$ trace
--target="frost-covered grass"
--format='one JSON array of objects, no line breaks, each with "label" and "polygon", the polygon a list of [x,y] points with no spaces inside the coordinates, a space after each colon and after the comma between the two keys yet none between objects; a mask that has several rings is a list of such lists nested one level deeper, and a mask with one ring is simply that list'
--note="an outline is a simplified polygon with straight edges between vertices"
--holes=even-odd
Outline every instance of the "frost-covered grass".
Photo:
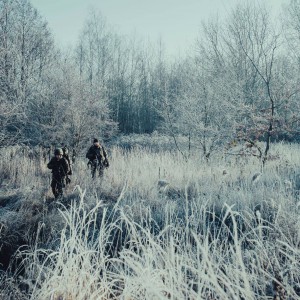
[{"label": "frost-covered grass", "polygon": [[253,157],[215,155],[209,163],[194,154],[188,162],[184,160],[180,154],[168,152],[153,153],[139,148],[130,151],[114,148],[110,151],[110,168],[106,170],[104,179],[91,180],[85,161],[79,158],[75,166],[71,184],[62,203],[52,202],[49,186],[50,173],[42,160],[30,160],[25,157],[14,156],[12,160],[10,151],[3,153],[0,163],[0,234],[2,250],[14,252],[10,265],[0,276],[0,297],[15,299],[200,299],[273,299],[275,294],[281,299],[296,299],[300,297],[300,224],[298,198],[300,163],[299,146],[278,144],[273,147],[272,157],[257,180],[252,179],[261,169],[259,161]]}]

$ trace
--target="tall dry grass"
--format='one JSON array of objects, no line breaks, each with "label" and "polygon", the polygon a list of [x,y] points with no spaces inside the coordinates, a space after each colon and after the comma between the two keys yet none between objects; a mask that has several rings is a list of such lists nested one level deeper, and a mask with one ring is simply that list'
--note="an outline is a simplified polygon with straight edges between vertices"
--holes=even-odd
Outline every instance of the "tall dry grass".
[{"label": "tall dry grass", "polygon": [[[5,248],[10,243],[26,242],[12,256],[10,266],[2,276],[2,295],[10,294],[16,299],[271,299],[276,296],[280,299],[296,299],[300,297],[300,224],[297,185],[300,163],[299,146],[278,144],[258,181],[252,180],[254,174],[261,170],[258,159],[218,155],[208,162],[195,155],[187,162],[177,153],[166,152],[154,153],[140,149],[127,151],[117,148],[111,149],[110,158],[111,165],[103,179],[92,180],[84,160],[80,158],[74,168],[72,182],[62,203],[52,203],[49,188],[49,172],[41,160],[30,161],[25,157],[16,157],[14,162],[7,162],[5,155],[1,161],[1,178],[5,193],[1,197],[1,241]],[[158,181],[163,179],[164,185],[158,185]]]}]

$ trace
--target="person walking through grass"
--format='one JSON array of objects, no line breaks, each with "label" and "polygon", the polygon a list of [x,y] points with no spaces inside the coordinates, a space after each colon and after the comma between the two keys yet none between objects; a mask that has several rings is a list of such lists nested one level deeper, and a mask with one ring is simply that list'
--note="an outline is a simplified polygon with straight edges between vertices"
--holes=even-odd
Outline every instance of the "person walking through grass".
[{"label": "person walking through grass", "polygon": [[52,157],[50,161],[47,165],[48,168],[52,170],[52,177],[51,186],[54,197],[57,199],[63,196],[63,188],[65,187],[66,181],[67,176],[70,171],[70,167],[68,162],[63,156],[63,151],[61,148],[57,148],[54,152],[54,157]]},{"label": "person walking through grass", "polygon": [[106,149],[105,151],[104,146],[100,144],[98,139],[94,139],[93,144],[89,149],[85,157],[89,159],[89,165],[90,163],[91,167],[92,178],[95,178],[96,171],[98,170],[100,178],[101,177],[102,177],[104,173],[104,169],[110,166],[109,165]]},{"label": "person walking through grass", "polygon": [[68,148],[66,144],[62,143],[61,146],[63,148],[61,148],[63,152],[63,159],[64,157],[67,161],[69,165],[69,171],[67,175],[66,178],[66,183],[67,185],[70,184],[71,180],[69,176],[68,175],[72,175],[73,171],[72,173],[72,165],[71,160],[69,156],[69,152]]}]

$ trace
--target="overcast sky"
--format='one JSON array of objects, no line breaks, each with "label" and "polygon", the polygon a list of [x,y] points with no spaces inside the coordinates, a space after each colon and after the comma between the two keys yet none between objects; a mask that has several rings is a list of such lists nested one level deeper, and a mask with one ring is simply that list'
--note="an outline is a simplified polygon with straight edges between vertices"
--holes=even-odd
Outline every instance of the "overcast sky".
[{"label": "overcast sky", "polygon": [[[217,13],[222,16],[229,12],[236,2],[241,2],[247,0],[31,0],[32,4],[35,6],[48,22],[57,43],[62,46],[74,45],[76,42],[82,27],[90,9],[95,9],[101,12],[106,18],[109,24],[113,25],[119,33],[127,34],[129,35],[135,32],[139,36],[146,38],[153,42],[158,41],[160,36],[164,42],[167,53],[174,55],[182,54],[190,47],[197,36],[202,21]],[[288,3],[290,0],[256,0],[265,3],[276,12],[280,10],[282,3]]]}]

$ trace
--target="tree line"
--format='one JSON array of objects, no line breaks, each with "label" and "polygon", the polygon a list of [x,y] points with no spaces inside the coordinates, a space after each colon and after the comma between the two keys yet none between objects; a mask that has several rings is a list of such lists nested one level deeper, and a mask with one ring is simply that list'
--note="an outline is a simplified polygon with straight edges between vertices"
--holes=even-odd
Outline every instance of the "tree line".
[{"label": "tree line", "polygon": [[[300,1],[292,0],[281,12],[280,17],[274,17],[268,8],[258,3],[247,2],[238,4],[223,18],[215,17],[201,23],[201,31],[192,51],[184,57],[172,61],[166,56],[162,40],[152,45],[135,36],[122,36],[113,30],[102,15],[91,11],[79,36],[78,41],[71,50],[62,50],[57,48],[47,23],[28,0],[0,0],[0,147],[21,142],[34,145],[61,142],[77,147],[96,135],[108,140],[118,133],[151,133],[155,131],[171,134],[175,143],[178,135],[185,137],[188,143],[196,143],[204,156],[208,158],[217,147],[243,141],[256,148],[261,158],[266,158],[271,142],[276,140],[299,141],[299,121]],[[257,141],[265,141],[265,147],[259,147]]]}]

